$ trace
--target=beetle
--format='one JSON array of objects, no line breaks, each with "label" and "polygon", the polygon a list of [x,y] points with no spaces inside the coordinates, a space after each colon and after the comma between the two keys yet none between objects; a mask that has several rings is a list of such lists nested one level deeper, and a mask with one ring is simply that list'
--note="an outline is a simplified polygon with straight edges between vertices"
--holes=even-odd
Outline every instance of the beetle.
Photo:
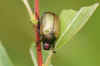
[{"label": "beetle", "polygon": [[46,12],[41,16],[40,21],[40,30],[41,40],[43,45],[43,49],[46,50],[54,49],[55,47],[55,42],[59,36],[60,32],[60,22],[59,17],[54,13],[50,12]]}]

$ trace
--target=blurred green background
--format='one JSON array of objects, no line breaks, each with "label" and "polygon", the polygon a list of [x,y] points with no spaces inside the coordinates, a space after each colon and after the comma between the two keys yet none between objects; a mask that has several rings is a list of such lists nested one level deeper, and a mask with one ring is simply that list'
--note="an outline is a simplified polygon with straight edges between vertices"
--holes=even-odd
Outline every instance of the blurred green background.
[{"label": "blurred green background", "polygon": [[[24,5],[21,0],[1,0],[0,3],[0,41],[2,41],[4,47],[5,47],[8,54],[12,61],[15,65],[16,66],[33,66],[33,65],[30,54],[29,53],[29,49],[31,45],[34,40],[34,36],[33,27],[31,23],[30,22],[30,18],[26,9]],[[83,29],[73,38],[69,44],[64,47],[58,50],[56,54],[54,54],[53,58],[52,62],[53,61],[54,66],[100,66],[100,38],[99,40],[100,36],[100,25],[100,6],[99,6],[96,11],[93,15],[89,20],[89,21]],[[71,9],[78,10],[83,6],[87,6],[92,4],[96,2],[97,2],[97,0],[40,0],[40,14],[41,14],[46,11],[48,11],[48,10],[56,13],[59,15],[63,9]],[[33,9],[34,5],[33,7],[33,1],[31,0],[30,1],[30,3]],[[98,0],[99,3],[100,1],[100,0]]]}]

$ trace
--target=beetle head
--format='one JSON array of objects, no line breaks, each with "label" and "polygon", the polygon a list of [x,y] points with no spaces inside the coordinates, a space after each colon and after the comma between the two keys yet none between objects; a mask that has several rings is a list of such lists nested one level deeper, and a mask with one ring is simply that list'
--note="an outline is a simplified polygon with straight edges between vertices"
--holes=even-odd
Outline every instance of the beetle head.
[{"label": "beetle head", "polygon": [[49,43],[45,42],[43,45],[44,50],[50,50],[51,46]]}]

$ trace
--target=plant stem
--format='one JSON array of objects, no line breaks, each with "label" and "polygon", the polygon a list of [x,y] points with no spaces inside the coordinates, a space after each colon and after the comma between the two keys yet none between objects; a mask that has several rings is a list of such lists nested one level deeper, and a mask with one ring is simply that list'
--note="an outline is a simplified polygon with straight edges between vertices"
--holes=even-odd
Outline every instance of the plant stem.
[{"label": "plant stem", "polygon": [[[35,27],[35,31],[36,39],[36,44],[37,58],[38,66],[42,66],[43,61],[42,60],[42,54],[41,49],[40,36],[39,30],[40,28],[38,24],[39,24],[39,4],[39,0],[35,0],[35,1],[34,5],[35,3],[34,7],[35,5],[34,11],[35,9],[35,14],[33,13],[30,6],[29,5],[28,1],[26,0],[22,0],[27,9],[28,12],[30,17],[31,17],[31,21],[32,21]],[[36,23],[37,21],[38,23]],[[31,51],[31,53],[32,53],[32,52]]]},{"label": "plant stem", "polygon": [[39,18],[39,0],[35,0],[35,1],[34,5],[35,3],[34,7],[35,5],[34,11],[35,9],[35,17],[38,22],[39,23],[35,26],[35,30],[36,40],[36,45],[37,57],[38,66],[42,66],[43,61],[42,60],[42,55],[41,46],[40,39],[40,35],[39,31],[40,31]]},{"label": "plant stem", "polygon": [[25,5],[30,17],[33,24],[37,24],[37,19],[36,21],[35,15],[32,11],[32,10],[28,2],[28,0],[22,0],[22,1],[24,4]]}]

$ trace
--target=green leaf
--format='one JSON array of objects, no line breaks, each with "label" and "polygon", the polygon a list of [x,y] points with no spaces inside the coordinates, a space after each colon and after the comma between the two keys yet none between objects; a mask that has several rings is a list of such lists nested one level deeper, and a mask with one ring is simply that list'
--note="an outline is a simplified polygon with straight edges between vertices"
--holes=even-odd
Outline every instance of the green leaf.
[{"label": "green leaf", "polygon": [[66,44],[68,44],[68,43],[77,32],[79,32],[80,29],[87,23],[89,18],[91,17],[89,16],[93,16],[92,15],[96,9],[99,5],[99,3],[96,3],[88,7],[83,7],[77,12],[73,10],[63,10],[60,16],[61,22],[61,34],[59,38],[56,43],[56,48],[60,48]]},{"label": "green leaf", "polygon": [[0,66],[14,66],[11,61],[6,52],[6,51],[1,42],[0,43]]},{"label": "green leaf", "polygon": [[71,21],[75,16],[76,12],[75,10],[70,9],[68,10],[63,10],[60,16],[61,24],[60,22],[61,26],[61,35],[63,33],[66,27],[67,26],[68,26]]},{"label": "green leaf", "polygon": [[47,58],[49,54],[49,51],[42,50],[43,60],[44,64],[45,63]]},{"label": "green leaf", "polygon": [[37,57],[36,53],[37,55],[36,50],[36,45],[33,41],[31,48],[30,47],[30,52],[32,59],[32,60],[34,64],[34,66],[38,66],[37,61]]},{"label": "green leaf", "polygon": [[[67,10],[63,10],[60,16],[61,24],[61,34],[59,38],[56,43],[57,47],[56,45],[56,48],[60,48],[64,45],[68,43],[69,39],[70,41],[72,37],[85,25],[90,17],[94,12],[99,4],[97,3],[95,4],[94,4],[88,7],[82,7],[79,11],[71,10],[73,9]],[[39,66],[37,64],[37,58],[36,53],[37,55],[36,50],[36,46],[35,45],[37,44],[33,43],[31,48],[30,52],[32,56],[33,61],[35,66]],[[46,63],[48,56],[49,58],[50,52],[51,51],[48,51],[42,50],[43,60],[44,64]],[[51,61],[49,65],[48,63],[48,66],[53,66],[51,63]]]},{"label": "green leaf", "polygon": [[[32,60],[34,64],[34,66],[38,66],[37,61],[37,57],[36,53],[37,55],[36,50],[36,45],[33,41],[31,48],[30,49],[30,53],[32,57]],[[43,62],[45,63],[47,58],[49,54],[49,51],[42,50]]]}]

